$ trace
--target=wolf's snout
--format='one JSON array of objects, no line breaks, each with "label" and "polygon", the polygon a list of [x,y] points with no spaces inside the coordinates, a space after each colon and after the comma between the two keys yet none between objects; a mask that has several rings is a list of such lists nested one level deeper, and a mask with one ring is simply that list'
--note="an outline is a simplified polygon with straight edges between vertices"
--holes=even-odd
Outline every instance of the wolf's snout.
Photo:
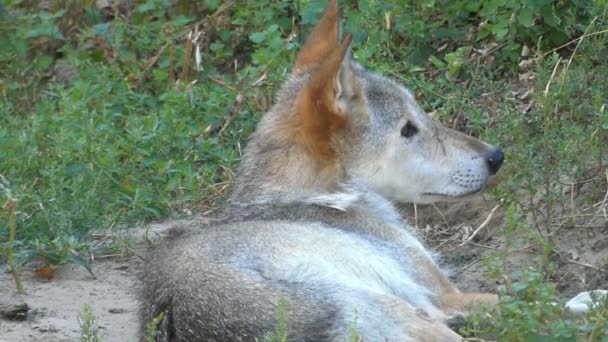
[{"label": "wolf's snout", "polygon": [[491,174],[496,174],[500,168],[504,160],[504,155],[500,149],[494,149],[493,151],[489,153],[486,160]]}]

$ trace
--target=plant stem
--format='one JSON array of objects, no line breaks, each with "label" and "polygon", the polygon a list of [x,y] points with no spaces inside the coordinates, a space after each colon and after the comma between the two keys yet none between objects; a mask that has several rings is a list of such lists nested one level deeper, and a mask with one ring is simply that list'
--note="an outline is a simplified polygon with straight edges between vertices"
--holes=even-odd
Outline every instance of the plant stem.
[{"label": "plant stem", "polygon": [[9,198],[3,207],[8,212],[9,234],[9,246],[5,250],[5,254],[8,266],[13,276],[17,289],[20,294],[25,294],[26,292],[24,287],[18,270],[14,263],[13,256],[13,249],[12,244],[14,243],[16,236],[15,214],[16,208],[16,201],[9,197]]}]

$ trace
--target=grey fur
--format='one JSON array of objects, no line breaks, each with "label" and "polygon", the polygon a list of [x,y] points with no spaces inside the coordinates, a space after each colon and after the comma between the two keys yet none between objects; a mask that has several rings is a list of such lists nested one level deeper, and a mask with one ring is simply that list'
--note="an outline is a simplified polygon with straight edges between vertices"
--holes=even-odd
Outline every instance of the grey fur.
[{"label": "grey fur", "polygon": [[[297,102],[315,69],[291,76],[278,94],[275,106],[263,117],[245,150],[238,175],[221,222],[209,225],[201,224],[200,229],[165,242],[150,253],[143,272],[142,325],[164,312],[167,318],[159,327],[159,341],[253,341],[276,329],[280,299],[287,303],[287,322],[290,341],[341,341],[350,338],[353,324],[365,341],[458,341],[459,337],[442,322],[451,314],[458,313],[469,303],[496,301],[494,296],[461,294],[439,269],[433,257],[395,210],[391,200],[429,202],[457,197],[480,191],[490,174],[485,159],[496,148],[451,130],[430,119],[401,85],[383,76],[366,70],[346,57],[337,80],[336,104],[347,116],[347,124],[330,140],[336,158],[331,167],[319,167],[314,157],[285,130],[295,119]],[[417,126],[418,134],[410,139],[400,136],[401,127],[408,121]]]}]

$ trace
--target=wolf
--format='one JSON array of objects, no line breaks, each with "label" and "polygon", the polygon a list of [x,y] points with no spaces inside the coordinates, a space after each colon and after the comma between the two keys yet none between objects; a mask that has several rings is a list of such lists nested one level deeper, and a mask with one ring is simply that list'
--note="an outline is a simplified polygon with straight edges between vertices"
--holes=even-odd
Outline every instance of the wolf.
[{"label": "wolf", "polygon": [[410,92],[394,80],[366,69],[351,58],[351,35],[340,38],[337,0],[331,0],[322,17],[299,52],[291,74],[276,97],[276,102],[260,121],[243,154],[239,171],[221,222],[210,224],[165,242],[150,253],[144,266],[141,319],[144,324],[159,316],[157,341],[259,341],[276,330],[282,306],[288,341],[343,341],[353,336],[366,341],[460,341],[461,337],[446,325],[448,317],[465,313],[473,305],[498,303],[496,294],[460,292],[439,266],[435,254],[425,246],[395,208],[394,202],[430,203],[463,198],[481,191],[489,178],[498,172],[505,158],[500,149],[435,122],[421,109]]}]

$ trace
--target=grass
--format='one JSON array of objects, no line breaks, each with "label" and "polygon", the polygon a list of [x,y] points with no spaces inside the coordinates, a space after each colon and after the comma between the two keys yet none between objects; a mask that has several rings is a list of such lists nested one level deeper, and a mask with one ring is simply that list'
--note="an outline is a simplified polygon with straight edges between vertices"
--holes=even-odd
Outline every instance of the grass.
[{"label": "grass", "polygon": [[[9,225],[10,211],[0,211],[0,250],[12,253],[18,265],[37,257],[48,264],[77,263],[85,266],[93,230],[112,237],[120,229],[153,220],[206,210],[220,202],[238,163],[242,146],[271,101],[274,92],[287,75],[300,41],[325,6],[325,1],[185,1],[144,0],[103,8],[92,0],[43,2],[3,0],[0,5],[0,203],[16,199],[14,214],[15,239],[11,239]],[[549,307],[558,298],[556,271],[568,257],[555,239],[606,222],[606,147],[608,143],[608,66],[607,1],[581,2],[563,1],[554,7],[511,0],[493,2],[426,0],[406,2],[343,2],[347,30],[355,36],[354,56],[368,67],[397,78],[413,90],[421,104],[447,124],[503,147],[507,160],[496,185],[488,193],[507,208],[510,222],[503,233],[508,245],[487,261],[488,277],[513,284],[504,291],[500,315],[495,313],[489,329],[472,323],[469,333],[518,340],[557,336],[565,339],[584,335],[591,340],[600,340],[606,325],[606,311],[595,311],[580,323]],[[531,246],[535,256],[516,273],[504,265],[508,252],[524,245]],[[115,251],[129,247],[117,240]],[[543,299],[526,306],[532,297]]]}]

